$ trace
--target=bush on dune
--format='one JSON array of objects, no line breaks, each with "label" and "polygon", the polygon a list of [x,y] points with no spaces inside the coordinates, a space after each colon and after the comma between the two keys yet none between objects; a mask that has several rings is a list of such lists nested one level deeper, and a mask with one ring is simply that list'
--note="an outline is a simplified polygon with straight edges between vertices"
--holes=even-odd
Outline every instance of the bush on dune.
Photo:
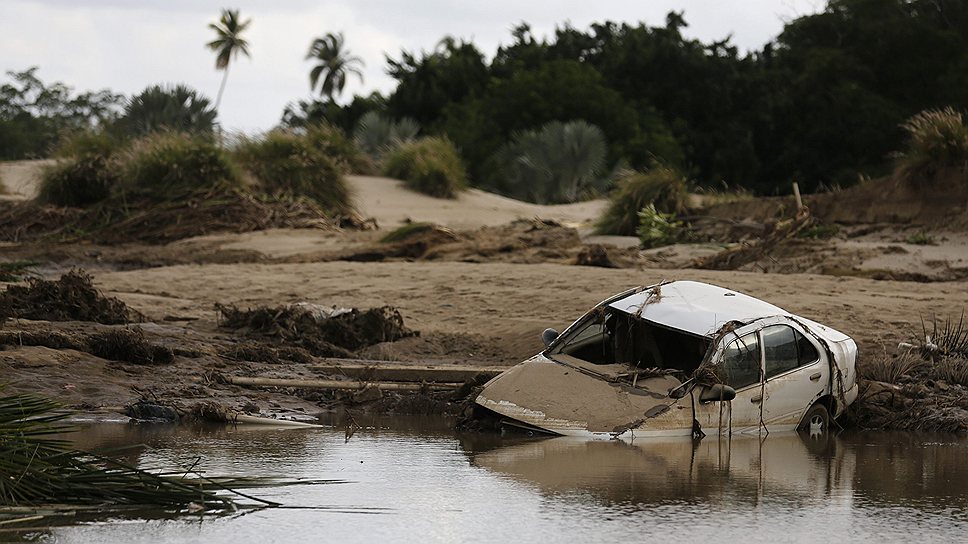
[{"label": "bush on dune", "polygon": [[672,214],[683,211],[687,191],[685,178],[676,170],[667,166],[657,164],[646,172],[631,172],[620,178],[610,197],[610,203],[597,225],[598,232],[603,234],[636,235],[636,231],[640,224],[639,212],[652,204],[657,212]]},{"label": "bush on dune", "polygon": [[963,173],[968,171],[968,128],[965,124],[962,114],[952,108],[948,107],[937,110],[925,110],[912,117],[902,125],[908,135],[908,145],[906,150],[899,155],[896,173],[907,179],[931,178],[943,170],[952,169]]},{"label": "bush on dune", "polygon": [[199,191],[224,186],[232,187],[241,185],[241,178],[238,170],[226,152],[219,148],[210,136],[165,132],[159,132],[135,141],[119,155],[119,187],[128,195],[159,200],[170,200]]},{"label": "bush on dune", "polygon": [[456,148],[449,139],[438,137],[427,137],[399,146],[386,157],[384,171],[387,176],[402,179],[406,187],[418,192],[440,198],[456,198],[458,192],[465,187],[466,171]]},{"label": "bush on dune", "polygon": [[284,131],[272,131],[260,138],[242,141],[235,151],[235,155],[244,168],[258,178],[266,192],[308,197],[316,202],[327,211],[339,213],[350,209],[350,194],[343,178],[343,170],[337,161],[318,143],[322,133],[302,135]]},{"label": "bush on dune", "polygon": [[37,198],[39,202],[57,206],[84,207],[95,204],[109,197],[117,179],[112,162],[119,146],[117,141],[104,132],[82,132],[67,139],[54,152],[54,156],[61,158],[58,162],[43,169],[41,175],[41,182]]},{"label": "bush on dune", "polygon": [[356,143],[337,127],[324,123],[310,125],[306,130],[305,136],[310,144],[332,160],[345,173],[369,174],[374,172],[375,168],[371,159],[359,149]]}]

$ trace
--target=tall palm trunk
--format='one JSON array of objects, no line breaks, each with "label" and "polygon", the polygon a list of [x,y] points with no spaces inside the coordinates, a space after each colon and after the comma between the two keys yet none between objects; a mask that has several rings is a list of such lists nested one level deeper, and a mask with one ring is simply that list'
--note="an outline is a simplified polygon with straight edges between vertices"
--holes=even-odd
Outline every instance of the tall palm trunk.
[{"label": "tall palm trunk", "polygon": [[224,90],[227,80],[228,73],[229,69],[229,64],[226,64],[222,80],[219,89],[214,107],[215,110],[218,111],[220,103]]}]

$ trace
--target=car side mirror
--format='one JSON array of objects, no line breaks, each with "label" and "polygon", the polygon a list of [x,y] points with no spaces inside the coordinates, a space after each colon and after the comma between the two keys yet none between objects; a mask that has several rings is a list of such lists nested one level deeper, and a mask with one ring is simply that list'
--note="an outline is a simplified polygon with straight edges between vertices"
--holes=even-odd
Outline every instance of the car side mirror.
[{"label": "car side mirror", "polygon": [[731,401],[736,397],[736,392],[734,388],[725,384],[715,384],[706,388],[700,396],[700,402]]},{"label": "car side mirror", "polygon": [[559,336],[559,332],[552,328],[546,328],[541,335],[542,340],[545,346],[545,347],[549,347]]}]

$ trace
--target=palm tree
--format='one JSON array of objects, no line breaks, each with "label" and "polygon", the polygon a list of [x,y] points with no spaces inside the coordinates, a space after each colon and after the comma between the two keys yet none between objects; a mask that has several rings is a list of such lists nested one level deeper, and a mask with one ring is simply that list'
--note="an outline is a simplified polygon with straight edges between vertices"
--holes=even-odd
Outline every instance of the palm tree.
[{"label": "palm tree", "polygon": [[323,37],[314,39],[306,56],[307,60],[315,60],[319,62],[310,72],[310,80],[311,90],[315,90],[318,84],[320,95],[333,100],[334,96],[342,93],[348,74],[356,75],[362,83],[363,75],[359,68],[364,66],[363,61],[358,57],[350,55],[349,51],[344,48],[344,37],[341,32],[336,34],[328,33]]},{"label": "palm tree", "polygon": [[230,60],[237,56],[241,53],[247,57],[251,56],[248,49],[249,43],[240,36],[250,23],[251,19],[242,22],[239,17],[239,10],[223,9],[218,23],[210,23],[208,27],[216,32],[217,38],[207,44],[208,48],[216,52],[216,70],[224,70],[224,73],[215,104],[215,110],[218,109],[224,90],[227,79]]}]

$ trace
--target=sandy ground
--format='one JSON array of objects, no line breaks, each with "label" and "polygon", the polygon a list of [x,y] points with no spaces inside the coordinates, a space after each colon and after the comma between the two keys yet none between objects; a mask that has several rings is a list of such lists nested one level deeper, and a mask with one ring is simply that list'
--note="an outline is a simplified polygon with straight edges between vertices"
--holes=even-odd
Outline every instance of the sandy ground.
[{"label": "sandy ground", "polygon": [[[742,271],[719,272],[684,269],[694,258],[722,249],[714,244],[681,245],[644,252],[636,268],[610,269],[567,265],[560,259],[534,264],[515,264],[494,259],[482,263],[443,259],[411,262],[344,262],[324,257],[340,250],[371,244],[385,231],[407,220],[433,222],[458,230],[472,230],[537,217],[554,220],[585,232],[604,207],[603,200],[563,206],[537,206],[470,189],[455,200],[440,200],[409,192],[397,180],[352,175],[349,180],[362,215],[375,218],[383,232],[284,230],[204,236],[161,246],[99,247],[77,244],[43,249],[42,273],[51,275],[79,263],[93,268],[97,285],[145,314],[154,324],[145,325],[148,333],[178,338],[217,337],[215,303],[252,307],[300,302],[363,308],[389,305],[399,309],[409,325],[422,336],[379,345],[364,355],[372,359],[512,365],[540,350],[539,333],[546,327],[563,328],[598,301],[626,288],[674,279],[701,280],[745,292],[849,333],[861,345],[861,360],[894,348],[920,332],[922,319],[957,317],[968,305],[968,290],[964,281],[924,281],[968,276],[968,234],[935,232],[936,245],[914,245],[905,241],[918,227],[893,226],[843,235],[831,241],[805,241]],[[41,391],[71,404],[120,405],[133,401],[152,386],[175,398],[229,395],[237,402],[285,403],[281,396],[233,388],[212,392],[204,382],[207,369],[181,357],[170,367],[134,368],[76,352],[14,346],[0,352],[0,376],[15,389]],[[31,196],[36,163],[0,163],[0,176],[14,199]],[[302,368],[243,365],[220,370],[255,375],[304,375]],[[584,238],[593,241],[634,252],[634,239],[618,237]],[[877,280],[867,277],[883,271],[901,272],[922,282]],[[0,251],[5,260],[24,257],[31,248],[6,245]]]}]

